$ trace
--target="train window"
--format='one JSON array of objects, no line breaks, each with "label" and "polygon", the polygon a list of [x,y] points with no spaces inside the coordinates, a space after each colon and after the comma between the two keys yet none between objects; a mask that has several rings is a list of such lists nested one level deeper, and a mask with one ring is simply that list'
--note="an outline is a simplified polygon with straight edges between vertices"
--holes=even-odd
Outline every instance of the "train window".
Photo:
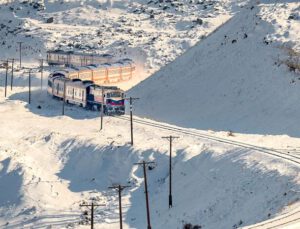
[{"label": "train window", "polygon": [[48,81],[48,86],[51,87],[52,87],[52,82],[50,81]]},{"label": "train window", "polygon": [[107,96],[108,98],[113,97],[120,97],[123,95],[119,92],[110,92],[112,93],[107,93]]}]

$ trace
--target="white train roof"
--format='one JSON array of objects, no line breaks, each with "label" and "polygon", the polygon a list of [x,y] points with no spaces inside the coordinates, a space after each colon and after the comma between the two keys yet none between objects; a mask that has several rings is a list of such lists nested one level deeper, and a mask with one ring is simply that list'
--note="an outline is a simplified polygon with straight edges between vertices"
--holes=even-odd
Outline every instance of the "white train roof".
[{"label": "white train roof", "polygon": [[72,51],[56,50],[50,50],[48,51],[47,52],[47,53],[52,54],[57,54],[68,55],[72,54],[70,55],[75,55],[87,57],[95,57],[106,58],[110,59],[114,57],[113,55],[109,54],[101,54],[91,53],[87,53]]}]

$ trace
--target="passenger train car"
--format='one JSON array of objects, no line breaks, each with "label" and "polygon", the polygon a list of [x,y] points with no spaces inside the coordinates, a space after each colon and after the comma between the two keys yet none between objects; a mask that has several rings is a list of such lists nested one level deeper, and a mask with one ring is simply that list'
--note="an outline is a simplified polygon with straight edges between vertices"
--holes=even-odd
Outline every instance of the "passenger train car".
[{"label": "passenger train car", "polygon": [[111,115],[112,114],[119,114],[121,115],[125,113],[124,92],[120,89],[116,87],[112,87],[96,85],[92,81],[76,79],[72,79],[66,78],[61,72],[57,72],[50,75],[48,79],[48,93],[53,96],[61,99],[65,98],[66,103],[75,104],[88,109],[97,110],[101,110],[102,106],[105,114]]},{"label": "passenger train car", "polygon": [[65,77],[71,79],[79,79],[83,81],[87,80],[92,81],[98,84],[116,83],[118,82],[127,81],[131,79],[135,70],[135,67],[130,59],[125,59],[116,63],[108,64],[94,65],[90,65],[82,67],[73,67],[65,68],[59,72]]},{"label": "passenger train car", "polygon": [[70,51],[54,50],[52,51],[48,51],[47,54],[47,63],[50,65],[56,65],[77,66],[84,66],[94,64],[99,64],[110,63],[114,61],[112,55],[106,54],[101,55],[93,54],[82,53]]}]

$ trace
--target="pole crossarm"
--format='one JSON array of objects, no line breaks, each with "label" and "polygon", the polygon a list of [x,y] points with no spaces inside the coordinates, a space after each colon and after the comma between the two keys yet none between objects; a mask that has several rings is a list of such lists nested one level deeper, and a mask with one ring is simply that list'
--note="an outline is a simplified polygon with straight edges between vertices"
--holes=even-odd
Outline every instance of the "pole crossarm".
[{"label": "pole crossarm", "polygon": [[34,68],[36,67],[32,68],[24,67],[23,69],[28,71],[24,71],[24,73],[28,73],[30,71],[32,73],[38,73],[36,72],[38,71],[34,72],[35,70],[39,70],[39,68]]},{"label": "pole crossarm", "polygon": [[[91,209],[91,229],[94,229],[94,211],[96,207],[103,206],[107,206],[103,204],[94,204],[94,202],[90,203],[92,204],[80,204],[80,207],[87,207],[90,211]],[[90,207],[92,208],[89,208]]]},{"label": "pole crossarm", "polygon": [[[83,206],[87,207],[91,207],[93,205],[91,204],[80,204],[80,207],[85,207]],[[93,204],[94,207],[107,206],[104,204]]]},{"label": "pole crossarm", "polygon": [[161,138],[169,140],[181,138],[177,136],[173,136],[171,135],[169,136],[161,137]]},{"label": "pole crossarm", "polygon": [[149,164],[155,164],[155,162],[148,162],[144,161],[142,162],[134,163],[134,165],[138,165]]},{"label": "pole crossarm", "polygon": [[119,190],[120,188],[121,191],[125,189],[126,188],[128,188],[132,186],[124,185],[114,185],[107,188],[111,189],[115,189]]}]

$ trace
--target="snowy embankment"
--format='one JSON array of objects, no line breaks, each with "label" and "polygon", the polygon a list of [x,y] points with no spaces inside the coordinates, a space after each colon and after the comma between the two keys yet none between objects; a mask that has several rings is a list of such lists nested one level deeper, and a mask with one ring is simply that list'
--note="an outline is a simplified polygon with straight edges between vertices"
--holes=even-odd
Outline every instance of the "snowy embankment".
[{"label": "snowy embankment", "polygon": [[300,111],[299,97],[300,98],[299,70],[295,72],[288,68],[285,63],[291,50],[298,52],[300,61],[299,31],[300,25],[299,9],[300,3],[296,1],[263,1],[259,4],[254,1],[248,6],[241,8],[239,13],[235,14],[232,19],[209,38],[202,41],[171,63],[129,91],[130,95],[142,98],[136,106],[137,115],[186,127],[205,129],[220,130],[254,134],[287,134],[293,136],[300,136],[300,130],[296,125]]},{"label": "snowy embankment", "polygon": [[[45,91],[39,91],[39,75],[35,75],[33,81],[34,89],[31,106],[27,104],[28,95],[26,86],[22,86],[27,80],[26,75],[22,74],[15,81],[17,85],[6,100],[1,95],[0,146],[0,184],[1,189],[0,208],[0,227],[9,228],[22,228],[26,227],[43,228],[89,228],[82,225],[84,208],[79,207],[81,202],[94,200],[107,206],[98,208],[96,215],[96,228],[118,228],[118,205],[116,193],[107,188],[110,184],[117,183],[128,184],[132,187],[124,191],[124,221],[126,228],[145,228],[146,218],[142,170],[132,164],[144,160],[150,160],[156,163],[154,168],[148,171],[152,228],[181,228],[186,223],[198,224],[205,228],[235,228],[253,224],[274,217],[278,214],[291,211],[299,206],[299,167],[281,159],[269,156],[257,151],[191,137],[175,132],[135,124],[135,147],[129,146],[129,123],[115,118],[105,118],[104,131],[100,133],[98,114],[67,105],[65,117],[61,116],[61,102],[50,98]],[[214,136],[239,141],[245,141],[257,145],[275,148],[298,148],[300,144],[299,140],[282,136],[277,137],[253,135],[240,135],[228,136],[226,132],[197,131]],[[173,189],[174,207],[168,210],[168,143],[160,137],[171,134],[181,137],[174,142],[173,175]],[[3,70],[0,81],[3,86]],[[3,95],[3,87],[0,87],[0,94]]]},{"label": "snowy embankment", "polygon": [[[193,137],[176,132],[135,124],[135,146],[129,146],[129,122],[111,117],[105,117],[104,130],[99,132],[99,115],[73,106],[66,106],[66,116],[61,116],[61,102],[48,97],[45,90],[39,91],[39,74],[34,74],[31,106],[27,102],[27,73],[17,73],[13,91],[8,90],[8,99],[3,98],[4,70],[0,71],[0,228],[88,228],[84,214],[85,209],[79,207],[80,203],[94,201],[107,205],[96,210],[96,228],[118,228],[118,204],[116,192],[107,189],[112,183],[128,184],[132,187],[125,190],[123,200],[125,228],[145,228],[146,220],[142,170],[132,164],[144,160],[155,161],[155,167],[148,171],[151,216],[152,228],[182,228],[186,222],[209,229],[245,227],[299,209],[299,166],[295,164],[250,148],[245,148]],[[279,49],[285,41],[297,41],[297,20],[281,21],[299,6],[295,3],[269,4],[241,8],[242,12],[236,14],[238,7],[246,4],[234,4],[238,1],[200,1],[204,4],[194,4],[191,0],[174,6],[169,2],[161,4],[155,1],[114,1],[114,6],[89,2],[82,6],[78,1],[69,1],[62,4],[56,1],[45,1],[46,10],[37,12],[32,5],[15,3],[0,6],[1,25],[0,36],[2,43],[0,55],[4,58],[17,56],[16,41],[25,41],[23,53],[26,61],[43,57],[47,48],[74,48],[78,50],[116,51],[121,57],[127,53],[141,62],[149,74],[171,61],[224,22],[233,14],[233,19],[194,48],[134,89],[130,93],[141,98],[136,107],[138,113],[150,117],[195,128],[238,131],[242,133],[255,133],[257,135],[194,130],[198,133],[275,149],[297,156],[300,145],[299,139],[286,136],[264,136],[256,133],[288,134],[299,134],[295,126],[297,111],[298,81],[280,61],[283,54]],[[174,208],[168,209],[168,143],[160,137],[171,134],[181,137],[173,145],[173,188]],[[53,24],[44,22],[51,17],[55,18]],[[135,82],[131,82],[130,86],[147,76],[142,76]]]}]

